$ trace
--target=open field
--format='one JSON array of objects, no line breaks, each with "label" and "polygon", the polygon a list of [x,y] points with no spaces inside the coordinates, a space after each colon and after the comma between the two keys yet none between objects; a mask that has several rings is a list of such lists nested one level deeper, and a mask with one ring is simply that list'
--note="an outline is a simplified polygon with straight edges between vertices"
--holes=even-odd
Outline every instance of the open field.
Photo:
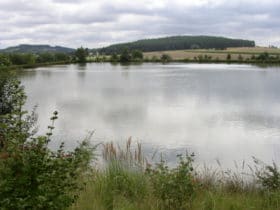
[{"label": "open field", "polygon": [[238,60],[239,56],[241,55],[244,60],[249,59],[254,55],[256,56],[261,53],[267,52],[272,55],[280,55],[280,49],[271,48],[263,47],[255,47],[253,48],[245,47],[243,48],[229,48],[225,50],[216,50],[212,49],[208,50],[204,49],[190,50],[184,50],[166,51],[162,51],[148,52],[144,53],[144,57],[147,59],[152,59],[153,57],[160,58],[162,54],[166,54],[170,55],[173,60],[182,60],[186,59],[193,60],[198,57],[200,56],[204,56],[206,55],[211,57],[211,59],[218,60],[226,60],[228,54],[231,54],[231,59],[234,60]]}]

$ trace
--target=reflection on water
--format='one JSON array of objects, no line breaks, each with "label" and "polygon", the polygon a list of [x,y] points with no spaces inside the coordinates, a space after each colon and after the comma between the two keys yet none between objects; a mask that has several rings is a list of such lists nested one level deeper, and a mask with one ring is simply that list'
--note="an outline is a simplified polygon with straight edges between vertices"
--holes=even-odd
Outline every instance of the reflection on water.
[{"label": "reflection on water", "polygon": [[60,115],[55,132],[57,140],[66,140],[67,145],[71,147],[89,131],[95,130],[93,141],[97,142],[106,141],[122,142],[130,136],[136,140],[142,142],[148,152],[157,149],[169,155],[174,155],[187,149],[196,152],[198,162],[214,163],[218,158],[224,165],[230,165],[234,161],[251,160],[251,156],[255,156],[265,161],[280,161],[280,68],[276,67],[261,68],[249,65],[199,64],[149,64],[126,66],[106,64],[88,64],[84,66],[74,65],[56,66],[27,70],[20,74],[20,78],[25,86],[28,96],[28,109],[37,104],[39,116],[40,132],[45,132],[51,112],[58,109]]}]

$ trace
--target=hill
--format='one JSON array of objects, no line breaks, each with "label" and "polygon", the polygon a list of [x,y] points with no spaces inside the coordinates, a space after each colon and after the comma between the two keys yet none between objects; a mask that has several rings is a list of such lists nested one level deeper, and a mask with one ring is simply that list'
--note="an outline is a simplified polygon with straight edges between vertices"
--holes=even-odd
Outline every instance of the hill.
[{"label": "hill", "polygon": [[37,45],[21,44],[21,45],[10,47],[0,50],[0,52],[7,53],[35,53],[35,54],[39,53],[48,52],[52,52],[57,53],[55,52],[66,53],[70,53],[75,51],[75,49],[58,46],[43,45]]},{"label": "hill", "polygon": [[145,39],[132,42],[111,45],[107,47],[99,49],[95,49],[94,51],[97,51],[102,54],[106,54],[121,53],[123,49],[127,48],[129,50],[140,50],[144,52],[163,51],[175,50],[194,49],[223,49],[231,47],[255,47],[255,42],[250,40],[234,39],[227,38],[223,37],[207,36],[171,36],[173,37],[168,37],[152,39]]}]

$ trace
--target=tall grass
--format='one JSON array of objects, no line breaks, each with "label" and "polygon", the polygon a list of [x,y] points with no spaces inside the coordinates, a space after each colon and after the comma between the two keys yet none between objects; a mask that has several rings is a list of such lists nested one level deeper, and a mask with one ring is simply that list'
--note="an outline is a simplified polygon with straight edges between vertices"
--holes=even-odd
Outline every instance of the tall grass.
[{"label": "tall grass", "polygon": [[148,162],[139,143],[133,145],[130,137],[124,146],[116,145],[113,143],[102,144],[102,157],[104,160],[104,166],[99,169],[94,169],[92,173],[87,178],[87,184],[85,190],[80,195],[78,202],[73,205],[69,210],[114,210],[112,209],[133,210],[188,209],[223,210],[256,209],[273,210],[280,209],[280,190],[277,184],[280,184],[279,172],[276,166],[271,168],[266,166],[257,169],[249,168],[249,174],[244,161],[239,167],[237,163],[235,171],[215,169],[205,166],[198,169],[193,169],[193,156],[188,154],[178,157],[178,164],[171,168],[167,165],[165,160],[152,164]]}]

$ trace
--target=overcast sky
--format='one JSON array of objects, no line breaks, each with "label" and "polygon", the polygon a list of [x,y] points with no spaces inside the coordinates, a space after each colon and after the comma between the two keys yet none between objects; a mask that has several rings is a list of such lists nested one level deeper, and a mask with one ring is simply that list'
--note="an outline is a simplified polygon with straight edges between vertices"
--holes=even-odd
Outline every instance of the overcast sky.
[{"label": "overcast sky", "polygon": [[114,43],[132,41],[145,38],[160,37],[168,35],[214,35],[255,40],[257,45],[275,45],[280,46],[280,0],[0,0],[0,48],[24,43],[33,44],[42,44],[59,45],[71,47],[75,47],[83,46],[91,48],[100,47]]}]

